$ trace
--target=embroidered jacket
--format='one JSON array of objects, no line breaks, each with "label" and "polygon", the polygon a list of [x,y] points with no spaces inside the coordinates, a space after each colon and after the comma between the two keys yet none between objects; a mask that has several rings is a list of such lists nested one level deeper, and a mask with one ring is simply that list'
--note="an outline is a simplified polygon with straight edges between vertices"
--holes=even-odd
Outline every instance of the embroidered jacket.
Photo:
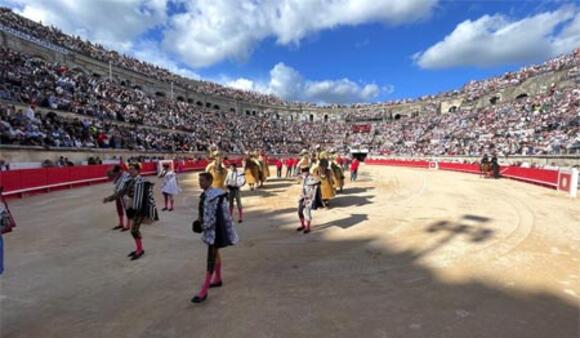
[{"label": "embroidered jacket", "polygon": [[225,224],[225,228],[228,238],[232,245],[239,242],[239,238],[234,228],[231,216],[229,212],[229,205],[226,192],[220,189],[213,188],[209,187],[202,195],[204,196],[203,205],[203,213],[200,218],[202,221],[202,241],[207,244],[210,245],[214,244],[215,240],[215,232],[216,226],[219,197],[224,196],[221,200],[222,201],[221,210]]}]

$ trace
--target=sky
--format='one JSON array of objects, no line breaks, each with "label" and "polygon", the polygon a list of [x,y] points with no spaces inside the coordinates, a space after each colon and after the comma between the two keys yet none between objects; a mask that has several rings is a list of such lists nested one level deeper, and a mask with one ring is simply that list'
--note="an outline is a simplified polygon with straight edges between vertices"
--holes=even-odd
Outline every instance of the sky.
[{"label": "sky", "polygon": [[187,77],[212,81],[237,88],[277,95],[285,99],[325,103],[379,102],[438,93],[459,88],[469,81],[492,77],[569,52],[580,46],[580,2],[564,0],[543,1],[517,0],[492,1],[438,0],[0,0],[1,4],[30,19],[55,26],[70,34],[77,35],[116,50],[162,66]]}]

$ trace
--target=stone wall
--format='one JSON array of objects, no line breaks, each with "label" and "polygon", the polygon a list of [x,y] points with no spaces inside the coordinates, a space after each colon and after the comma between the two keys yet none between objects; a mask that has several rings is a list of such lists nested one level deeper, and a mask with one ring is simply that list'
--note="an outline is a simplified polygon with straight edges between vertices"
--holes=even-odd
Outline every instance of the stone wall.
[{"label": "stone wall", "polygon": [[185,157],[189,158],[206,157],[208,154],[199,152],[193,153],[176,152],[178,153],[143,151],[134,151],[123,149],[99,149],[83,150],[68,148],[52,148],[48,149],[41,147],[32,147],[8,146],[2,145],[0,148],[0,159],[6,160],[9,163],[17,163],[21,162],[26,163],[37,162],[41,162],[47,159],[54,161],[63,156],[76,163],[84,162],[90,157],[98,157],[102,160],[117,159],[121,157],[125,158],[141,156],[154,157],[162,157],[168,159],[172,159],[178,157]]}]

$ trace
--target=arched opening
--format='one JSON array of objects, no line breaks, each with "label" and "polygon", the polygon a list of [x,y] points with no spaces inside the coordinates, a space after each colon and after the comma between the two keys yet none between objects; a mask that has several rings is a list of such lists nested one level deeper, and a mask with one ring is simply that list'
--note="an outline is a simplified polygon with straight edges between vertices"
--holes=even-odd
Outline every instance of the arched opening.
[{"label": "arched opening", "polygon": [[246,115],[249,115],[247,116],[251,115],[251,112],[249,110],[246,110]]},{"label": "arched opening", "polygon": [[516,100],[520,100],[528,97],[528,94],[526,93],[523,93],[519,94],[516,98]]},{"label": "arched opening", "polygon": [[197,101],[196,104],[196,105],[200,107],[204,105],[203,104],[201,101]]},{"label": "arched opening", "polygon": [[490,104],[494,105],[501,99],[497,96],[494,96],[489,99]]},{"label": "arched opening", "polygon": [[87,73],[88,72],[84,69],[79,67],[75,67],[71,69],[76,72],[80,72],[86,75]]},{"label": "arched opening", "polygon": [[194,100],[190,98],[188,98],[187,101],[187,103],[192,104],[194,103]]},{"label": "arched opening", "polygon": [[184,102],[185,100],[183,96],[178,96],[177,99],[177,101]]},{"label": "arched opening", "polygon": [[213,105],[209,102],[206,103],[206,108],[211,108],[212,106]]},{"label": "arched opening", "polygon": [[455,113],[457,110],[457,106],[453,105],[454,106],[449,107],[448,112],[451,113]]},{"label": "arched opening", "polygon": [[401,119],[401,115],[399,114],[395,114],[394,116],[394,120],[400,120]]},{"label": "arched opening", "polygon": [[230,108],[229,112],[230,111],[232,113],[236,113],[236,112],[235,108]]},{"label": "arched opening", "polygon": [[292,115],[289,116],[290,121],[293,121],[294,120]]},{"label": "arched opening", "polygon": [[92,76],[93,77],[98,79],[101,78],[101,74],[95,73],[93,73]]},{"label": "arched opening", "polygon": [[280,120],[280,115],[277,113],[275,114],[276,120]]},{"label": "arched opening", "polygon": [[325,123],[328,122],[328,116],[326,113],[324,116],[324,121]]},{"label": "arched opening", "polygon": [[219,105],[215,105],[212,107],[216,110],[220,110],[220,106]]},{"label": "arched opening", "polygon": [[312,122],[314,121],[314,116],[315,115],[311,114],[309,116],[309,121]]},{"label": "arched opening", "polygon": [[31,58],[32,61],[45,61],[46,63],[47,59],[44,55],[38,54],[34,55]]},{"label": "arched opening", "polygon": [[156,96],[161,97],[166,97],[166,94],[164,92],[158,91],[155,93]]},{"label": "arched opening", "polygon": [[254,111],[256,110],[252,111],[252,116],[256,116],[256,111]]}]

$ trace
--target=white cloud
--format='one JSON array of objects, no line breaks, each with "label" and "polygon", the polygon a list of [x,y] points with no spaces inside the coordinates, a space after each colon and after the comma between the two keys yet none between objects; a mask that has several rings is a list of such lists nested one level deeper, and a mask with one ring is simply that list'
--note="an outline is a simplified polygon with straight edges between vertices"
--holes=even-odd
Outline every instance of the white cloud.
[{"label": "white cloud", "polygon": [[111,0],[105,1],[93,0],[2,0],[11,7],[15,8],[15,12],[35,21],[40,21],[44,24],[54,25],[66,33],[80,36],[102,44],[110,48],[125,52],[131,50],[135,39],[150,29],[165,23],[167,19],[166,13],[167,5],[167,0]]},{"label": "white cloud", "polygon": [[205,67],[226,59],[243,60],[250,56],[258,42],[273,36],[280,45],[297,44],[308,35],[323,30],[348,25],[353,26],[373,22],[379,22],[393,25],[416,21],[428,17],[432,12],[438,0],[251,0],[181,0],[187,11],[174,15],[169,21],[169,27],[164,34],[164,47],[179,55],[193,67]]},{"label": "white cloud", "polygon": [[143,40],[134,47],[130,53],[140,60],[143,60],[166,69],[176,74],[192,79],[201,79],[200,75],[185,67],[183,67],[173,60],[165,53],[161,49],[156,41],[148,40]]},{"label": "white cloud", "polygon": [[319,103],[339,103],[370,102],[383,92],[387,94],[393,93],[394,89],[393,85],[387,85],[380,88],[375,84],[360,84],[347,79],[317,81],[307,80],[295,69],[282,63],[278,63],[270,70],[270,79],[264,82],[254,81],[244,78],[233,80],[224,77],[220,82],[228,86],[239,89],[255,91],[267,94],[273,94],[287,100],[309,101]]},{"label": "white cloud", "polygon": [[[439,0],[0,0],[1,4],[6,4],[20,14],[37,21],[56,26],[69,34],[77,35],[122,52],[132,52],[140,39],[147,38],[144,34],[155,28],[160,28],[163,51],[178,57],[190,66],[196,68],[206,67],[225,60],[244,60],[251,56],[256,46],[265,39],[273,38],[281,45],[296,45],[307,36],[317,32],[342,26],[353,26],[369,23],[380,23],[396,25],[429,18]],[[169,13],[169,3],[175,4],[172,8],[178,8],[178,13]]]},{"label": "white cloud", "polygon": [[251,80],[244,78],[240,78],[238,79],[226,82],[225,85],[236,89],[248,91],[257,91],[256,86],[256,84]]},{"label": "white cloud", "polygon": [[380,93],[379,87],[375,84],[369,84],[362,86],[354,82],[347,79],[340,79],[342,80],[328,81],[310,82],[306,84],[305,95],[308,100],[316,102],[335,103],[367,102],[377,97]]},{"label": "white cloud", "polygon": [[415,54],[413,57],[421,68],[445,68],[459,66],[477,66],[482,67],[513,63],[541,61],[560,54],[569,52],[580,45],[580,12],[574,7],[564,7],[557,11],[538,14],[516,21],[502,15],[484,16],[474,21],[467,20],[459,24],[444,40],[437,43],[426,50]]},{"label": "white cloud", "polygon": [[288,100],[299,100],[303,99],[304,93],[305,82],[302,76],[298,71],[291,67],[287,66],[283,63],[279,63],[274,66],[270,72],[270,77],[269,90],[274,94]]}]

